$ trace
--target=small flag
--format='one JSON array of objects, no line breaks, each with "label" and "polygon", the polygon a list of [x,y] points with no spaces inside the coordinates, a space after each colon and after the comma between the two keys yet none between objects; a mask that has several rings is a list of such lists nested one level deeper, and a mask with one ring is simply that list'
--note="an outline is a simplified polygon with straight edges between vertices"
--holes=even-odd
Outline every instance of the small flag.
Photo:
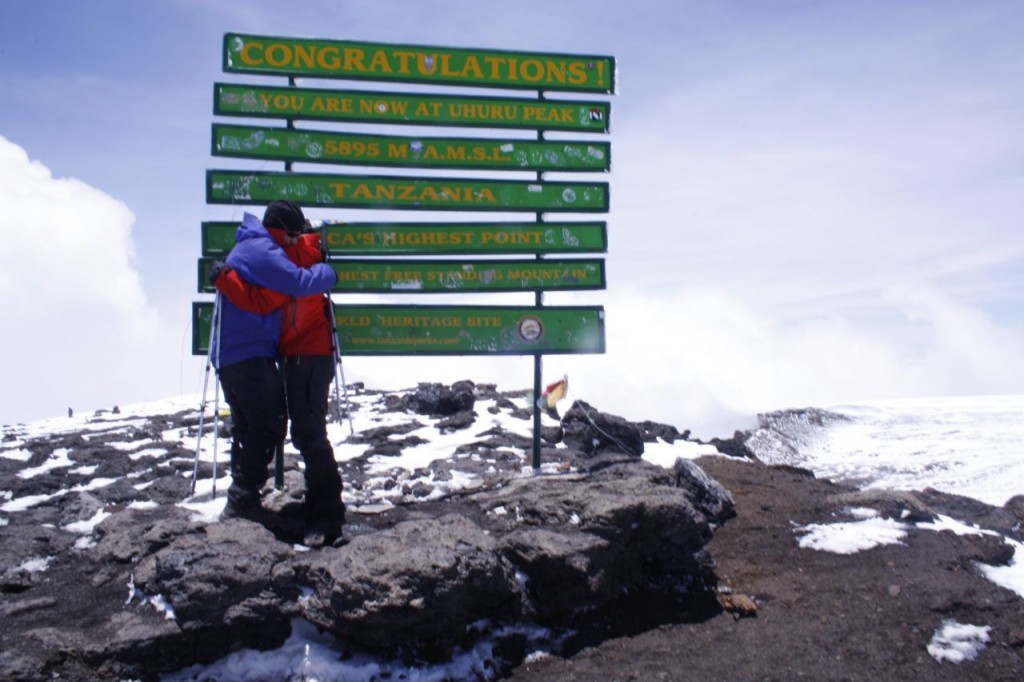
[{"label": "small flag", "polygon": [[554,408],[556,404],[566,396],[568,388],[568,378],[566,374],[563,379],[547,386],[542,394],[542,398],[545,402],[548,408]]}]

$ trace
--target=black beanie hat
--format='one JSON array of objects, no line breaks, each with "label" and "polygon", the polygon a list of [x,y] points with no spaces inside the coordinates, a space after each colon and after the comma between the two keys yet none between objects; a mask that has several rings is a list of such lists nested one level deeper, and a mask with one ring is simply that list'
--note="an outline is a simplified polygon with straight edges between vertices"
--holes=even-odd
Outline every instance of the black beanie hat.
[{"label": "black beanie hat", "polygon": [[267,208],[262,221],[265,226],[283,228],[289,236],[296,236],[302,233],[307,223],[301,208],[293,202],[288,200],[275,200]]}]

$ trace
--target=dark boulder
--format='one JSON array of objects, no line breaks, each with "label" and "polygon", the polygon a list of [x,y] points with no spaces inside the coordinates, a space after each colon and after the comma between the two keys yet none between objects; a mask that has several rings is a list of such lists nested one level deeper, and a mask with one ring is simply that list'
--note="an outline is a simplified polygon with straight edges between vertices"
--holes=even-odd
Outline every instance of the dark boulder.
[{"label": "dark boulder", "polygon": [[687,494],[693,505],[699,510],[712,522],[716,524],[721,524],[736,515],[734,501],[731,493],[722,486],[691,460],[680,458],[676,460],[673,470],[675,485],[683,489]]},{"label": "dark boulder", "polygon": [[588,456],[593,456],[608,452],[626,454],[639,458],[644,453],[644,439],[640,428],[618,416],[602,413],[584,401],[576,400],[561,420],[564,443]]},{"label": "dark boulder", "polygon": [[709,444],[713,445],[721,454],[736,457],[740,457],[750,459],[756,459],[755,453],[746,445],[747,433],[740,431],[736,431],[731,439],[724,439],[714,438],[710,439]]},{"label": "dark boulder", "polygon": [[295,570],[315,593],[305,601],[301,612],[312,623],[343,638],[372,649],[396,652],[412,649],[444,649],[462,638],[468,626],[479,619],[515,619],[519,610],[519,588],[512,566],[495,551],[496,541],[464,516],[452,514],[438,518],[407,521],[382,532],[359,536],[341,550],[296,561]]},{"label": "dark boulder", "polygon": [[451,416],[464,411],[471,411],[475,403],[474,386],[471,381],[460,381],[448,386],[436,383],[421,383],[411,395],[406,396],[404,402],[406,409],[418,414],[432,416]]}]

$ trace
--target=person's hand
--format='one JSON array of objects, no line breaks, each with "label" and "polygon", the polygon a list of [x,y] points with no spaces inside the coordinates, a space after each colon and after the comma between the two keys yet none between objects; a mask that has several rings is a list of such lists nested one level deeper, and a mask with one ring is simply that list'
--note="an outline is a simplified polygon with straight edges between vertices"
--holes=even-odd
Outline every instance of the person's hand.
[{"label": "person's hand", "polygon": [[215,285],[218,277],[225,272],[226,272],[232,269],[224,262],[216,259],[211,265],[209,276],[209,280],[211,284]]}]

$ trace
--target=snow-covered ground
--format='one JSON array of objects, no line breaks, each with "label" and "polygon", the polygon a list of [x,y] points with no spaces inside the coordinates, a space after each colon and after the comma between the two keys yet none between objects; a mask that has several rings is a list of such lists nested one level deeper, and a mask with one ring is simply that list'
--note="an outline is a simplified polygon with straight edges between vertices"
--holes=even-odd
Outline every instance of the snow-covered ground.
[{"label": "snow-covered ground", "polygon": [[[803,449],[789,455],[788,462],[809,468],[820,476],[874,488],[920,489],[931,487],[1000,505],[1013,495],[1024,493],[1024,396],[994,396],[861,403],[824,408],[848,417],[799,434]],[[410,669],[399,663],[356,657],[340,662],[329,638],[299,620],[287,644],[273,652],[240,651],[215,664],[166,676],[165,680],[258,680],[281,679],[326,680],[371,680],[396,675],[411,681],[458,679],[471,675],[489,655],[486,642],[443,666]],[[147,423],[148,417],[198,409],[202,396],[191,395],[104,411],[1,427],[0,458],[26,463],[15,475],[26,478],[56,469],[76,466],[65,449],[56,449],[44,463],[28,466],[31,454],[25,445],[34,439],[84,431],[95,435],[130,431]],[[794,528],[795,543],[804,548],[843,553],[860,552],[882,543],[899,543],[910,526],[878,517],[870,510],[850,510],[859,520]],[[381,458],[382,473],[399,468],[412,472],[436,460],[450,457],[458,445],[479,432],[495,426],[529,437],[532,423],[511,417],[506,410],[490,411],[494,400],[476,403],[477,422],[469,429],[441,435],[433,425],[414,433],[428,442],[405,449],[400,456]],[[345,442],[350,433],[408,421],[408,415],[385,411],[379,395],[361,394],[348,396],[358,406],[351,421],[330,424],[329,431],[339,462],[358,457],[366,447]],[[986,625],[946,622],[935,633],[927,651],[938,660],[955,663],[973,658],[988,639]],[[649,444],[644,459],[669,468],[678,457],[693,458],[718,452],[711,446],[681,441]],[[1008,539],[1019,551],[1007,567],[981,567],[987,578],[1024,596],[1024,548]],[[199,480],[195,498],[179,503],[200,517],[214,523],[224,503],[223,493],[213,498],[214,479]],[[130,442],[131,457],[140,461],[159,456],[168,441],[179,442],[194,453],[197,443],[183,428],[164,431],[162,441]],[[229,442],[206,435],[201,442],[200,458],[211,462],[218,458],[217,491],[225,491],[230,480],[225,463]],[[8,517],[43,501],[16,496],[0,487],[0,526],[8,524]],[[369,497],[345,499],[354,512],[362,505],[388,505],[394,490],[369,486]],[[985,533],[948,517],[917,528],[968,533]],[[474,486],[473,477],[453,475],[449,482],[430,481],[438,495],[455,487]],[[92,530],[104,516],[80,523],[81,547],[87,547]],[[528,452],[522,452],[522,476],[535,476]],[[105,479],[73,488],[78,491],[111,483]],[[212,403],[206,409],[206,420],[213,421]],[[556,423],[545,416],[547,426]]]},{"label": "snow-covered ground", "polygon": [[910,399],[854,403],[823,407],[827,411],[845,416],[849,421],[832,422],[825,428],[810,427],[796,438],[803,445],[796,455],[779,457],[773,461],[795,464],[811,469],[820,477],[870,488],[915,489],[930,487],[949,493],[964,495],[1000,507],[1011,497],[1024,493],[1024,395]]}]

